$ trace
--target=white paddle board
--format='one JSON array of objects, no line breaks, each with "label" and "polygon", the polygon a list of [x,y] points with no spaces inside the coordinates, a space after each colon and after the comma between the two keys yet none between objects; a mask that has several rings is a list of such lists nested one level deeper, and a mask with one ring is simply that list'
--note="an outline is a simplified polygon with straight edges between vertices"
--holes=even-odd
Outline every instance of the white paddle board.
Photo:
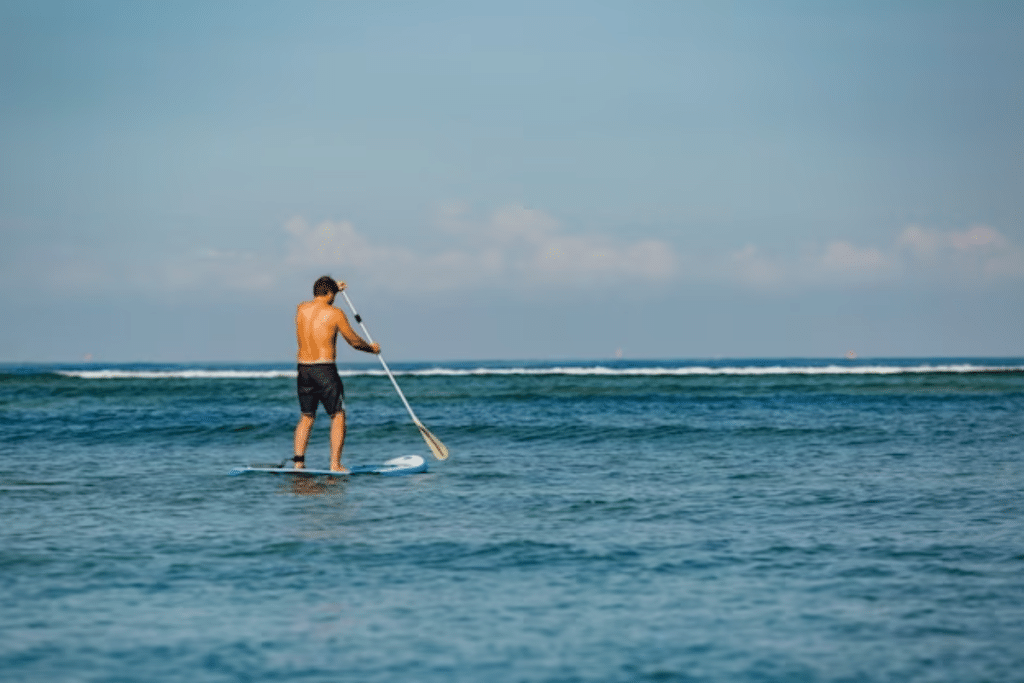
[{"label": "white paddle board", "polygon": [[374,474],[386,476],[398,476],[419,473],[427,471],[427,462],[423,457],[416,455],[408,455],[391,459],[380,465],[366,465],[349,467],[349,472],[345,473],[328,470],[309,469],[305,468],[297,469],[293,467],[281,468],[249,467],[236,467],[228,473],[232,476],[253,473],[262,473],[296,475],[319,475],[342,476],[369,474]]}]

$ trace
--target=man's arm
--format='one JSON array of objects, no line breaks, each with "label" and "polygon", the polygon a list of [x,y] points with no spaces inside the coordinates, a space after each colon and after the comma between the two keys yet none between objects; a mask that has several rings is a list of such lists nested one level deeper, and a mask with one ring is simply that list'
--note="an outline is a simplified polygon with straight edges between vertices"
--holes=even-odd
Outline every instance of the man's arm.
[{"label": "man's arm", "polygon": [[376,343],[371,344],[362,339],[352,328],[348,321],[347,317],[343,311],[337,308],[337,314],[336,318],[338,331],[350,346],[355,349],[375,354],[380,354],[380,346]]}]

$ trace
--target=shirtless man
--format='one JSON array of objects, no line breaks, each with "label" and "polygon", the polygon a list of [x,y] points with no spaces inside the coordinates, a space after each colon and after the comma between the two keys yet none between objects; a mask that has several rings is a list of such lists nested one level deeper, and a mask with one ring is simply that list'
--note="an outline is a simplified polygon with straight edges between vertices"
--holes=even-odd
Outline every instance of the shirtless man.
[{"label": "shirtless man", "polygon": [[295,468],[304,468],[304,456],[318,406],[321,402],[332,420],[330,436],[331,454],[330,470],[340,472],[349,472],[340,464],[345,435],[344,389],[336,368],[336,337],[339,332],[347,343],[355,349],[375,354],[380,352],[380,344],[366,342],[353,331],[344,312],[332,305],[338,292],[346,288],[345,282],[336,282],[328,276],[323,276],[314,283],[314,299],[299,304],[296,316],[298,377],[297,386],[301,415],[294,437]]}]

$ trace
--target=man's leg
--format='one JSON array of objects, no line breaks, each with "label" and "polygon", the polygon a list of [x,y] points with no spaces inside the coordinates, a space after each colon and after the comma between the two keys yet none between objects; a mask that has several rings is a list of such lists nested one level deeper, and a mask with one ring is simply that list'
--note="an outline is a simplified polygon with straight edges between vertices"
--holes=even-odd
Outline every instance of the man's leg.
[{"label": "man's leg", "polygon": [[295,430],[294,443],[294,452],[296,459],[294,464],[295,468],[304,468],[304,458],[310,435],[315,419],[315,415],[302,414]]},{"label": "man's leg", "polygon": [[330,439],[331,443],[331,471],[338,471],[347,472],[348,470],[341,465],[341,455],[344,445],[346,426],[344,410],[340,410],[333,415],[332,419]]}]

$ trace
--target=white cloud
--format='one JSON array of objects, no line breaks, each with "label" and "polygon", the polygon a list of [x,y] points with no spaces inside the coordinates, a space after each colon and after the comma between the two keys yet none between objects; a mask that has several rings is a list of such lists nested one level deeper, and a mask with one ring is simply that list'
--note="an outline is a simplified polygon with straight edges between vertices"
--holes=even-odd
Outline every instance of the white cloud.
[{"label": "white cloud", "polygon": [[985,225],[975,225],[962,232],[943,232],[910,225],[889,247],[860,246],[845,240],[836,240],[799,258],[779,258],[764,254],[753,243],[724,257],[709,259],[710,263],[717,264],[717,276],[710,270],[696,271],[696,279],[723,279],[758,290],[798,289],[803,287],[869,285],[912,279],[959,285],[977,285],[999,280],[1024,278],[1024,251],[995,229]]},{"label": "white cloud", "polygon": [[[436,292],[477,289],[574,288],[679,282],[729,284],[760,291],[790,291],[818,287],[858,287],[904,282],[935,283],[941,286],[977,286],[1000,281],[1024,279],[1024,251],[991,226],[976,225],[962,231],[947,232],[909,225],[886,247],[858,245],[848,240],[837,240],[798,255],[782,256],[764,253],[757,245],[749,243],[735,252],[714,255],[679,255],[665,242],[649,239],[626,241],[595,233],[568,233],[560,222],[545,212],[516,205],[505,206],[482,218],[474,217],[466,205],[455,203],[441,207],[436,216],[435,249],[419,249],[377,241],[347,221],[322,221],[314,225],[298,216],[285,223],[286,249],[277,255],[238,250],[197,249],[189,254],[167,257],[152,266],[121,264],[122,277],[141,286],[176,291],[213,287],[237,291],[268,291],[300,273],[305,276],[314,270],[393,292]],[[84,284],[97,279],[98,272],[78,273],[74,279]]]},{"label": "white cloud", "polygon": [[829,244],[820,259],[819,265],[823,270],[831,272],[856,273],[876,273],[887,267],[888,258],[877,248],[859,248],[845,241],[837,241]]},{"label": "white cloud", "polygon": [[991,227],[982,225],[975,225],[963,232],[945,232],[925,229],[919,226],[908,226],[899,237],[898,246],[905,248],[921,259],[932,259],[951,252],[970,253],[1005,253],[1016,250],[1003,235]]},{"label": "white cloud", "polygon": [[296,217],[287,222],[284,228],[290,237],[285,265],[296,266],[378,268],[392,264],[399,267],[409,267],[414,263],[414,255],[408,250],[376,246],[358,232],[350,221],[324,221],[312,227],[302,217]]},{"label": "white cloud", "polygon": [[825,282],[836,281],[851,283],[874,283],[891,279],[896,273],[896,263],[892,254],[888,254],[877,248],[871,247],[858,247],[846,241],[834,241],[826,246],[825,250],[816,260],[811,272],[811,279]]},{"label": "white cloud", "polygon": [[49,255],[46,259],[49,269],[74,282],[76,287],[98,292],[127,282],[144,291],[181,292],[203,290],[255,292],[270,291],[296,276],[307,276],[314,270],[396,292],[437,292],[463,289],[578,288],[599,284],[660,283],[673,279],[678,262],[671,245],[652,239],[626,241],[595,233],[568,233],[557,220],[545,212],[516,205],[505,206],[482,218],[474,217],[466,205],[452,204],[441,208],[436,218],[435,249],[420,249],[378,241],[346,220],[311,223],[299,215],[284,224],[285,248],[277,252],[217,248],[200,243],[186,252],[147,255],[148,259],[108,259],[102,254]]},{"label": "white cloud", "polygon": [[935,258],[941,247],[941,240],[937,232],[926,230],[918,226],[909,226],[903,231],[896,246],[909,250],[916,258],[923,260],[931,260]]},{"label": "white cloud", "polygon": [[1008,247],[1008,241],[998,231],[983,225],[977,225],[962,233],[951,233],[949,239],[953,247],[962,251],[978,248],[992,247],[1000,250]]},{"label": "white cloud", "polygon": [[665,281],[675,273],[676,261],[672,248],[664,242],[649,240],[625,243],[595,234],[572,235],[564,233],[559,222],[544,212],[515,205],[501,208],[483,221],[474,220],[463,205],[448,205],[438,215],[439,232],[457,238],[459,245],[433,252],[418,252],[407,248],[375,244],[358,232],[351,223],[326,221],[311,227],[300,216],[293,219],[284,227],[291,237],[287,260],[291,266],[317,266],[336,269],[343,280],[347,273],[358,273],[359,277],[394,290],[437,291],[471,287],[549,285],[574,287],[591,285],[596,282]]},{"label": "white cloud", "polygon": [[165,260],[155,273],[159,278],[159,285],[172,291],[192,289],[212,285],[225,290],[249,292],[262,291],[273,288],[278,281],[279,269],[276,264],[253,252],[216,250],[211,248],[201,248],[189,254]]},{"label": "white cloud", "polygon": [[[61,291],[71,287],[78,292],[91,295],[121,291],[127,286],[138,292],[178,292],[201,289],[251,292],[271,289],[277,284],[281,271],[280,265],[272,259],[255,252],[243,251],[225,251],[208,248],[197,248],[184,253],[158,253],[146,252],[142,254],[77,246],[71,248],[59,244],[33,250],[23,256],[16,268],[4,269],[4,276],[17,276],[16,280],[42,283],[51,291]],[[12,283],[3,283],[9,289]]]},{"label": "white cloud", "polygon": [[559,223],[553,218],[541,211],[527,208],[517,205],[512,205],[496,210],[486,224],[486,232],[498,243],[508,245],[521,245],[542,246],[554,239],[558,239]]},{"label": "white cloud", "polygon": [[323,221],[312,227],[302,217],[295,217],[284,226],[290,237],[286,264],[290,267],[318,267],[340,279],[358,278],[364,282],[395,291],[445,290],[464,285],[478,284],[501,265],[496,263],[494,254],[481,253],[475,254],[457,250],[439,251],[435,253],[421,253],[408,248],[374,244],[356,230],[352,223]]},{"label": "white cloud", "polygon": [[722,269],[727,278],[756,289],[773,289],[784,284],[788,278],[787,268],[773,259],[760,253],[757,247],[752,244],[747,244],[744,248],[729,255]]},{"label": "white cloud", "polygon": [[836,241],[826,245],[824,249],[806,253],[799,257],[781,258],[765,254],[755,245],[751,244],[722,258],[711,260],[718,264],[718,280],[724,279],[748,288],[772,291],[821,286],[846,286],[852,284],[868,284],[892,279],[895,269],[892,257],[877,248],[856,246],[846,241]]},{"label": "white cloud", "polygon": [[960,281],[982,282],[1003,279],[1015,279],[1024,277],[1024,249],[1013,244],[996,229],[983,225],[975,225],[962,232],[951,232],[931,230],[917,226],[908,226],[900,236],[896,246],[904,256],[909,270],[928,276],[943,278],[954,278]]}]

